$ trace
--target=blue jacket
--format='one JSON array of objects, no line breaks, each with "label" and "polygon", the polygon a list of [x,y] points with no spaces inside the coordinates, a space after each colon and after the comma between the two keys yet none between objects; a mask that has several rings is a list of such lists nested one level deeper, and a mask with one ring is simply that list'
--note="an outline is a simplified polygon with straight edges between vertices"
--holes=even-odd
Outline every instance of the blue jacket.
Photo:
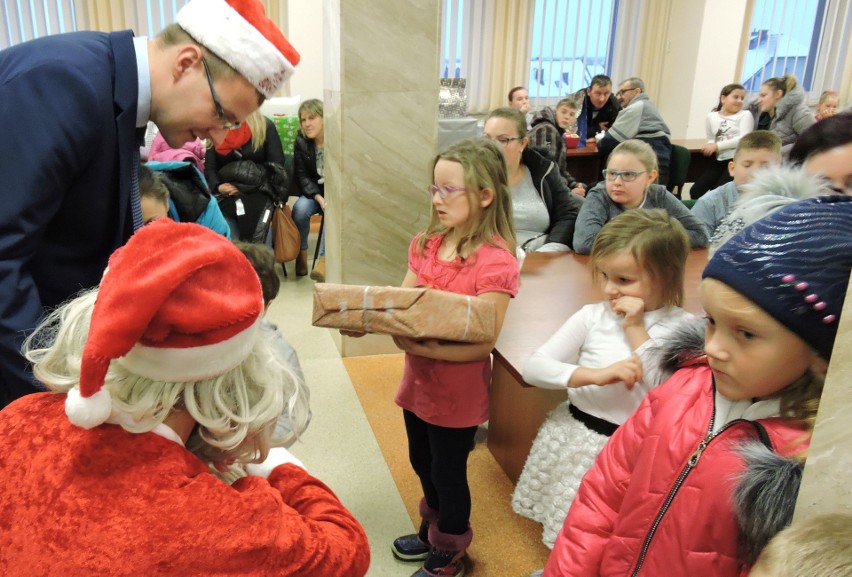
[{"label": "blue jacket", "polygon": [[191,161],[150,161],[146,164],[150,169],[159,172],[165,177],[164,181],[169,191],[169,218],[177,222],[193,222],[206,227],[230,239],[230,228],[224,217],[217,201],[211,194],[207,182],[202,173]]},{"label": "blue jacket", "polygon": [[130,202],[130,167],[139,146],[136,130],[138,79],[131,30],[116,33],[78,32],[41,38],[0,51],[0,126],[4,127],[3,143],[0,147],[0,408],[21,395],[35,391],[28,369],[19,352],[24,336],[36,326],[46,308],[54,307],[82,289],[97,286],[111,253],[129,238],[133,230]]}]

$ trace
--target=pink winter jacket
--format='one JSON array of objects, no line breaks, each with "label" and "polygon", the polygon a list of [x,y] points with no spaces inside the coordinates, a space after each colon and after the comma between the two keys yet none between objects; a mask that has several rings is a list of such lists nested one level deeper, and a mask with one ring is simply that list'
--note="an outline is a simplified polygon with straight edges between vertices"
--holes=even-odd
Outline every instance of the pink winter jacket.
[{"label": "pink winter jacket", "polygon": [[739,452],[732,450],[745,441],[759,439],[784,455],[802,450],[806,434],[790,419],[772,418],[756,421],[734,420],[715,435],[708,435],[715,412],[713,375],[704,362],[676,372],[668,381],[651,391],[632,417],[615,433],[583,480],[546,566],[544,576],[633,576],[688,575],[739,576],[745,567],[738,556],[739,531],[730,495],[744,464]]},{"label": "pink winter jacket", "polygon": [[158,131],[152,142],[148,156],[148,161],[160,161],[164,162],[173,161],[186,161],[193,162],[203,174],[204,172],[204,166],[203,162],[206,152],[204,144],[202,140],[198,138],[192,141],[186,143],[180,148],[171,148]]}]

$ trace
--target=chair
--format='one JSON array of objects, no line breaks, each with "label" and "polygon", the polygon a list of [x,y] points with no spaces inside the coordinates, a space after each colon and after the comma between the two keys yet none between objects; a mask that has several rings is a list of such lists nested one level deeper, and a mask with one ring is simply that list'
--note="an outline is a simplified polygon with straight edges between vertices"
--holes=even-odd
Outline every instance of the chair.
[{"label": "chair", "polygon": [[[680,198],[682,195],[690,162],[690,151],[684,146],[673,144],[668,178],[667,189]],[[677,193],[674,192],[677,187]]]}]

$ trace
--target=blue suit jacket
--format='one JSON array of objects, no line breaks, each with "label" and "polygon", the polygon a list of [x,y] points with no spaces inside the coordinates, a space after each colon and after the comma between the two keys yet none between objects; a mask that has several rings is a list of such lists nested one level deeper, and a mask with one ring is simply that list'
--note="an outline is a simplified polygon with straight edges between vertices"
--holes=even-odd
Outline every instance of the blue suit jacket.
[{"label": "blue suit jacket", "polygon": [[130,206],[130,167],[138,148],[135,125],[137,108],[138,78],[131,31],[111,33],[81,32],[51,36],[17,45],[0,52],[0,122],[4,135],[0,144],[0,408],[18,396],[35,391],[26,363],[18,351],[25,336],[35,327],[46,309],[58,305],[82,289],[97,286],[111,253],[129,238],[133,230]]}]

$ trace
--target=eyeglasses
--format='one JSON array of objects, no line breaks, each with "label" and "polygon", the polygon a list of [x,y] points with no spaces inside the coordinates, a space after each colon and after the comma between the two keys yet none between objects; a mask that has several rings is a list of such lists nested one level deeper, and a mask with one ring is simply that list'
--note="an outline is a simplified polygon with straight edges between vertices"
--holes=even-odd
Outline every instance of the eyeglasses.
[{"label": "eyeglasses", "polygon": [[433,184],[426,187],[431,199],[437,193],[441,199],[445,199],[449,196],[462,191],[467,190],[463,187],[445,186],[438,186]]},{"label": "eyeglasses", "polygon": [[222,128],[229,130],[238,128],[243,124],[240,122],[231,122],[226,115],[215,91],[206,59],[202,57],[202,62],[204,67],[212,97],[216,110],[217,118],[220,120]]},{"label": "eyeglasses", "polygon": [[627,92],[638,90],[638,87],[635,87],[631,88],[620,90],[616,93],[616,97],[620,97],[624,95]]},{"label": "eyeglasses", "polygon": [[488,140],[491,140],[499,143],[504,147],[508,145],[512,141],[521,140],[525,137],[498,137],[494,138],[487,136],[484,137]]},{"label": "eyeglasses", "polygon": [[605,169],[601,172],[607,181],[614,182],[620,176],[623,182],[634,182],[638,176],[647,172],[648,171],[636,171],[630,170],[622,171]]}]

